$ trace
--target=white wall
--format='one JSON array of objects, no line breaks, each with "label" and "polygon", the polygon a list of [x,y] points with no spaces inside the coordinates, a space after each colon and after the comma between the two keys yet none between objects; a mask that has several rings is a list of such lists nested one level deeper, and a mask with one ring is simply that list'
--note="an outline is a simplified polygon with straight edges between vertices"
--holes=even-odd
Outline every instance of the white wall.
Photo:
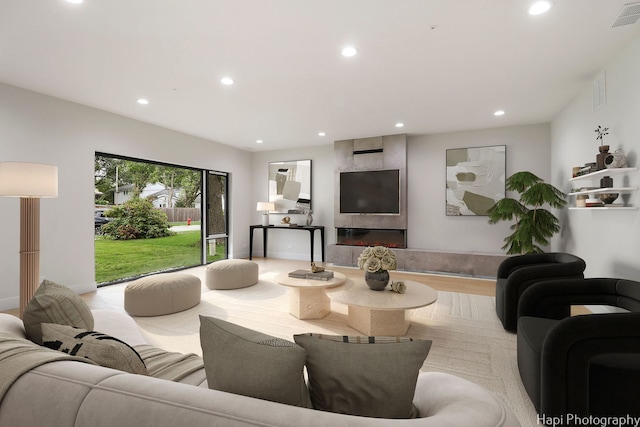
[{"label": "white wall", "polygon": [[[609,135],[605,137],[605,143],[610,145],[610,153],[620,148],[627,154],[630,166],[639,166],[638,155],[640,148],[640,53],[640,34],[612,60],[604,70],[606,74],[606,105],[594,112],[592,106],[592,87],[589,83],[576,99],[571,103],[553,120],[551,128],[552,140],[552,158],[553,184],[567,191],[572,187],[569,182],[572,167],[595,161],[599,143],[594,137],[597,126],[609,127]],[[561,235],[554,239],[552,246],[554,250],[571,252],[585,259],[587,266],[585,277],[617,277],[640,280],[640,264],[637,257],[640,252],[640,211],[590,211],[564,210],[562,214],[564,226]],[[624,178],[614,177],[614,185],[640,186],[640,173],[636,172]],[[627,196],[626,202],[637,207],[640,203],[640,197],[637,192]],[[599,187],[599,181],[585,184]]]},{"label": "white wall", "polygon": [[503,239],[511,233],[509,229],[510,223],[504,222],[493,225],[488,224],[488,216],[446,216],[445,207],[446,178],[445,161],[447,149],[500,145],[506,145],[506,177],[516,172],[526,170],[531,172],[548,182],[550,178],[550,136],[548,124],[526,126],[508,127],[433,135],[410,136],[407,143],[408,168],[408,200],[409,206],[408,247],[440,251],[463,252],[496,253],[503,254]]},{"label": "white wall", "polygon": [[[6,85],[0,83],[0,161],[20,161],[49,163],[59,166],[59,197],[55,199],[43,199],[41,203],[41,275],[51,280],[71,287],[78,292],[87,292],[95,289],[94,270],[94,242],[92,218],[94,197],[94,153],[97,151],[200,168],[229,172],[232,197],[230,211],[231,225],[230,257],[245,257],[249,251],[242,248],[248,240],[249,205],[251,182],[251,155],[247,152],[98,110]],[[19,203],[17,199],[0,197],[0,295],[0,310],[17,307],[19,291]]]}]

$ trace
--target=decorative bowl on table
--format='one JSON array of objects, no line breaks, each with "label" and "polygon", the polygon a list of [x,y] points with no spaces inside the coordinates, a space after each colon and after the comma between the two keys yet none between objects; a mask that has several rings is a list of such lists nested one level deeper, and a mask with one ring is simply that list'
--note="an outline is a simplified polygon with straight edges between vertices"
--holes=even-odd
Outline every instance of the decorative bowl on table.
[{"label": "decorative bowl on table", "polygon": [[602,194],[598,194],[599,199],[605,204],[610,204],[614,202],[618,197],[620,193],[600,193]]}]

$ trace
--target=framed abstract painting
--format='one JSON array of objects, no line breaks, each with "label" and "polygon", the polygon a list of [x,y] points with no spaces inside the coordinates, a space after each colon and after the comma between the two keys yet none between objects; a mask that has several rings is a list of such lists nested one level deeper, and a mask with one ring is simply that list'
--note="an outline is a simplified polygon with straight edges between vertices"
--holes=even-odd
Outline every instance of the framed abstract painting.
[{"label": "framed abstract painting", "polygon": [[451,216],[469,215],[474,216],[487,216],[490,208],[499,200],[505,197],[506,153],[506,145],[492,146],[452,149],[446,150],[446,215]]}]

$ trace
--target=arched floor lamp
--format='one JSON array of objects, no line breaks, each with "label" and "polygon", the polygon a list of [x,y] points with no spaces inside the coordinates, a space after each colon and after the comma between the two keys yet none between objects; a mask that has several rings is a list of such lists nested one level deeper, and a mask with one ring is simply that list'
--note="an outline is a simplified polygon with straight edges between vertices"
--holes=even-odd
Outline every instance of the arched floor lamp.
[{"label": "arched floor lamp", "polygon": [[13,162],[0,162],[0,196],[20,198],[20,302],[19,309],[21,318],[25,307],[39,286],[40,222],[40,198],[47,198],[58,197],[58,167],[44,164]]}]

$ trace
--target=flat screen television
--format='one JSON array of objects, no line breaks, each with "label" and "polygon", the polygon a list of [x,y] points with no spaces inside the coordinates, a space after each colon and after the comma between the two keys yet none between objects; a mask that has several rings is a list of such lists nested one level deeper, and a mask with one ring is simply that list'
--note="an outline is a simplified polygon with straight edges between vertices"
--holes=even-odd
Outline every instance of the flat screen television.
[{"label": "flat screen television", "polygon": [[340,213],[347,214],[400,214],[400,174],[398,169],[391,170],[380,170],[349,172],[341,172],[339,185],[340,191]]}]

